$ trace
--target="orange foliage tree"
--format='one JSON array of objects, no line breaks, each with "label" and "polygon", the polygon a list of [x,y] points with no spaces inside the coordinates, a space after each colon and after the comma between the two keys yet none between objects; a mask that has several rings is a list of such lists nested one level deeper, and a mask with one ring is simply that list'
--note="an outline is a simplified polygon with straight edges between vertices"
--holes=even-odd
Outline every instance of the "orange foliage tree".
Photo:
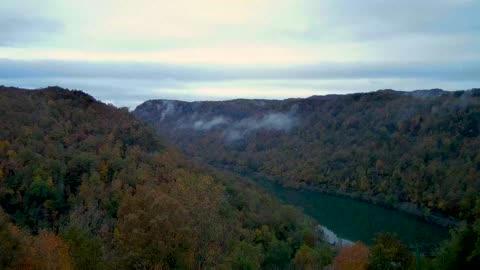
[{"label": "orange foliage tree", "polygon": [[67,245],[57,236],[53,233],[48,231],[42,231],[39,235],[33,238],[31,245],[31,250],[30,254],[31,258],[31,263],[34,269],[59,270],[66,270],[73,269],[69,253],[69,249]]},{"label": "orange foliage tree", "polygon": [[368,260],[370,252],[368,248],[364,244],[360,242],[356,242],[355,244],[349,247],[346,247],[340,250],[334,261],[334,270],[363,270],[367,269]]}]

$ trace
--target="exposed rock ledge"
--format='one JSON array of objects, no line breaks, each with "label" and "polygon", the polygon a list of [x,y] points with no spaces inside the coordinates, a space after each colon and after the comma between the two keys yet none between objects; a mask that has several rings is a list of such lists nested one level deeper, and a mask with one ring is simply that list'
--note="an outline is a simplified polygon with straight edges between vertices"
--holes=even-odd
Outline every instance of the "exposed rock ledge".
[{"label": "exposed rock ledge", "polygon": [[354,244],[352,241],[338,237],[334,232],[330,230],[326,227],[318,224],[317,228],[318,232],[323,235],[323,239],[331,245],[336,248],[340,249],[344,247],[352,246]]}]

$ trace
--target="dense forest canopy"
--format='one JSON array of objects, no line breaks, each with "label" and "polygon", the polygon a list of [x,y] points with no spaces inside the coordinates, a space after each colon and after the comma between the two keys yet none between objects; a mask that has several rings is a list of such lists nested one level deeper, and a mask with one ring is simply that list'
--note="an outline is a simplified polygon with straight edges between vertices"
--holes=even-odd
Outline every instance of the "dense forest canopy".
[{"label": "dense forest canopy", "polygon": [[174,142],[188,155],[200,158],[212,164],[229,167],[238,171],[256,171],[292,187],[314,187],[323,191],[347,195],[429,216],[433,213],[465,219],[478,197],[480,188],[480,89],[451,92],[434,89],[409,92],[386,90],[369,93],[342,95],[314,96],[306,99],[268,100],[237,100],[214,102],[187,102],[163,100],[148,101],[136,108],[133,114],[157,127],[160,134]]},{"label": "dense forest canopy", "polygon": [[[430,269],[473,269],[480,264],[480,201],[478,197],[478,156],[474,148],[478,142],[477,90],[447,94],[440,92],[409,95],[388,91],[362,95],[315,97],[309,99],[279,101],[241,100],[218,103],[187,103],[172,101],[147,102],[132,115],[126,108],[119,109],[102,103],[85,93],[54,87],[33,91],[4,87],[0,87],[0,269],[324,269]],[[326,243],[322,232],[314,221],[292,206],[284,205],[241,177],[190,160],[155,134],[179,144],[190,158],[203,157],[210,162],[226,164],[237,170],[253,170],[288,180],[288,184],[300,186],[320,170],[322,177],[312,182],[322,187],[383,198],[389,195],[388,188],[399,188],[398,199],[422,205],[425,194],[433,200],[449,194],[431,194],[424,190],[416,202],[411,198],[405,176],[418,171],[422,173],[413,183],[417,189],[426,180],[441,191],[450,184],[458,201],[448,201],[439,210],[459,217],[464,221],[452,231],[452,237],[430,258],[413,254],[394,234],[385,233],[377,235],[372,246],[356,243],[350,246],[332,246]],[[365,190],[354,184],[342,186],[341,176],[348,173],[346,167],[357,166],[345,183],[355,183],[357,173],[367,179]],[[419,104],[414,114],[405,117],[406,103]],[[398,126],[380,127],[387,119],[397,119]],[[156,124],[156,131],[141,122],[138,116]],[[428,172],[437,172],[446,179],[438,180]],[[438,167],[426,169],[433,160]],[[316,161],[315,157],[326,157],[326,161]],[[290,177],[306,170],[300,177]],[[290,162],[304,167],[295,168]],[[403,154],[409,152],[414,160]]]},{"label": "dense forest canopy", "polygon": [[[332,250],[324,244],[321,233],[316,231],[314,222],[292,207],[283,205],[252,186],[231,176],[198,166],[184,159],[181,154],[161,141],[153,130],[134,118],[126,109],[119,109],[99,102],[81,91],[70,91],[55,87],[34,91],[1,87],[0,95],[0,269],[7,269],[203,269],[245,269],[291,267],[299,260],[308,265],[329,264],[332,260]],[[305,262],[304,256],[320,256],[323,261]]]}]

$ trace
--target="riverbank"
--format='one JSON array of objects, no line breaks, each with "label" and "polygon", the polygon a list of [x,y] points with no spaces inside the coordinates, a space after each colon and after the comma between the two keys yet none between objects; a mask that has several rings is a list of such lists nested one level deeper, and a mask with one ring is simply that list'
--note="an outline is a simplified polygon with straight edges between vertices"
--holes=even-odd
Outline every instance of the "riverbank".
[{"label": "riverbank", "polygon": [[211,166],[224,170],[226,170],[250,178],[259,179],[257,178],[266,179],[280,185],[281,185],[285,188],[289,188],[299,190],[309,190],[332,196],[336,196],[355,200],[398,211],[408,214],[434,225],[446,228],[457,227],[460,223],[458,219],[441,215],[441,213],[436,213],[429,209],[421,209],[414,204],[409,202],[388,203],[383,199],[376,196],[372,197],[359,193],[350,193],[328,188],[323,188],[315,184],[304,182],[297,182],[294,184],[289,184],[289,182],[277,177],[266,176],[257,172],[242,170],[238,170],[231,167],[218,164],[211,164]]},{"label": "riverbank", "polygon": [[414,204],[409,202],[388,203],[384,200],[378,197],[372,197],[359,193],[349,193],[336,190],[322,188],[313,184],[307,183],[304,182],[294,186],[286,184],[280,180],[272,180],[271,178],[260,175],[257,176],[264,177],[286,188],[311,190],[317,192],[330,195],[331,196],[335,196],[347,198],[364,202],[390,209],[400,211],[416,217],[426,222],[446,228],[457,227],[460,221],[452,217],[446,217],[439,214],[432,213],[432,210],[427,208],[421,209]]},{"label": "riverbank", "polygon": [[335,233],[339,238],[346,239],[353,242],[360,241],[368,245],[374,244],[374,239],[378,233],[388,232],[397,234],[400,240],[410,247],[420,247],[422,252],[427,253],[437,248],[440,243],[448,238],[448,230],[444,227],[426,221],[405,211],[401,211],[345,196],[333,195],[329,193],[316,191],[311,189],[301,188],[294,189],[286,187],[259,174],[251,173],[243,173],[223,167],[208,165],[204,163],[199,163],[227,174],[235,175],[242,181],[246,181],[263,189],[285,203],[300,208],[318,223]]},{"label": "riverbank", "polygon": [[334,249],[339,250],[345,247],[353,246],[354,242],[337,236],[334,232],[326,227],[321,225],[317,225],[316,230],[322,234],[323,236],[323,240],[324,240],[331,245]]}]

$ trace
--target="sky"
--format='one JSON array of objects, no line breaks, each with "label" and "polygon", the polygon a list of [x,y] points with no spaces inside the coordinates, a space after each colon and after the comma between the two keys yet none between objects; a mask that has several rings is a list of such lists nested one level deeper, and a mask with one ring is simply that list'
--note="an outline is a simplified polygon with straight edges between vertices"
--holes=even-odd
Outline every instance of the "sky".
[{"label": "sky", "polygon": [[133,108],[148,99],[217,100],[240,98],[261,98],[278,99],[316,95],[374,91],[380,89],[408,90],[438,88],[449,90],[468,89],[480,86],[480,0],[361,0],[134,0],[21,0],[0,0],[0,85],[37,88],[53,85],[82,90],[105,102]]}]

